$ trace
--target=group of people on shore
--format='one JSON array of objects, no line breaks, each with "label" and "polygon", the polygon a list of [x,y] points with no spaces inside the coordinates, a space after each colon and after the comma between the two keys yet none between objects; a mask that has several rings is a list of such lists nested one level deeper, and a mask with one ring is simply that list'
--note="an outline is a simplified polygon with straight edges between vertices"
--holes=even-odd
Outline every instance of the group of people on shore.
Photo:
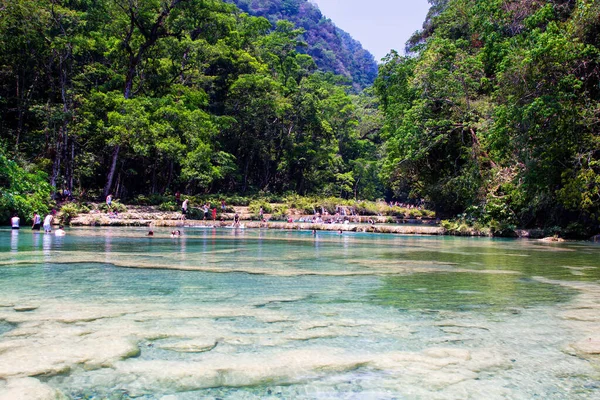
[{"label": "group of people on shore", "polygon": [[399,207],[407,209],[416,209],[420,210],[424,208],[423,207],[425,200],[421,199],[418,204],[402,203],[403,202],[393,201],[389,202],[388,205],[390,207]]},{"label": "group of people on shore", "polygon": [[[56,211],[52,209],[52,212],[48,213],[44,218],[42,223],[42,217],[35,211],[32,220],[32,224],[31,231],[40,231],[43,226],[44,233],[52,233],[52,226],[54,218]],[[16,212],[11,219],[11,228],[14,230],[20,230],[20,218]],[[54,232],[56,236],[61,236],[65,235],[65,233],[63,225],[59,225],[59,228]]]},{"label": "group of people on shore", "polygon": [[[181,202],[181,196],[180,192],[175,192],[175,198],[177,205],[181,207],[181,213],[180,220],[186,220],[190,205],[189,204],[189,199],[185,199]],[[209,220],[211,217],[213,221],[216,221],[217,215],[217,207],[211,207],[211,204],[207,202],[201,206],[203,214],[203,220]],[[225,200],[221,201],[221,206],[222,212],[225,212],[226,206]]]}]

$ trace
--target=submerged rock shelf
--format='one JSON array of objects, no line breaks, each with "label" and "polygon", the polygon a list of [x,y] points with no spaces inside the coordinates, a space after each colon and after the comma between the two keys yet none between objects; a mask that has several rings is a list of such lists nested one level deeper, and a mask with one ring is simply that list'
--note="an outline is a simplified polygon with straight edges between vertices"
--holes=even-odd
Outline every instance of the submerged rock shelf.
[{"label": "submerged rock shelf", "polygon": [[[170,227],[157,228],[153,239],[146,238],[146,228],[73,228],[66,237],[0,230],[0,268],[4,284],[0,297],[0,399],[114,398],[177,399],[208,398],[311,398],[449,398],[547,398],[598,399],[600,272],[598,245],[579,243],[560,243],[550,246],[541,241],[479,240],[456,237],[318,233],[280,229],[293,224],[275,223],[261,229],[212,229],[201,221],[188,221],[183,237],[169,238]],[[339,225],[327,225],[323,228],[338,229]]]}]

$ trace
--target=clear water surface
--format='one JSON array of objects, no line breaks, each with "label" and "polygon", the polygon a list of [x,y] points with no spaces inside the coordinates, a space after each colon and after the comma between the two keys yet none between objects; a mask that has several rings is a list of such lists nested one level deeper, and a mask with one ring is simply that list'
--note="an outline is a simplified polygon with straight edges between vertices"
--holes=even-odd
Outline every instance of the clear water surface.
[{"label": "clear water surface", "polygon": [[592,347],[600,338],[600,246],[586,243],[545,243],[540,241],[323,232],[211,229],[184,228],[183,237],[171,238],[168,230],[155,230],[155,237],[147,237],[145,228],[74,228],[64,237],[21,231],[0,230],[0,397],[14,393],[36,393],[37,398],[59,394],[72,399],[502,399],[600,399],[600,361]]}]

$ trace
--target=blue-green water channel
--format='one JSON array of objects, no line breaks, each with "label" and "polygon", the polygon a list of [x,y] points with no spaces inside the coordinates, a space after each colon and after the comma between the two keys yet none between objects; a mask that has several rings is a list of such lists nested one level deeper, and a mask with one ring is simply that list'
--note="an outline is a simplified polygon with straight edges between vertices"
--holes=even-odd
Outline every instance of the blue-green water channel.
[{"label": "blue-green water channel", "polygon": [[309,232],[184,228],[182,237],[171,238],[167,229],[155,231],[155,237],[147,237],[144,228],[76,228],[63,237],[20,231],[0,230],[0,397],[98,399],[463,399],[600,399],[600,246],[586,243],[547,243],[538,241],[319,232],[315,237]]}]

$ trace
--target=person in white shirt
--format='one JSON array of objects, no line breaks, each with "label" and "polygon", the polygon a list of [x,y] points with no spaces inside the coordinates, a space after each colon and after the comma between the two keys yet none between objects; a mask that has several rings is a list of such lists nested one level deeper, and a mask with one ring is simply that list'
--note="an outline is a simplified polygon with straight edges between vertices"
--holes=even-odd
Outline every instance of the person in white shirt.
[{"label": "person in white shirt", "polygon": [[34,214],[33,219],[32,230],[37,231],[41,230],[40,229],[41,222],[41,218],[39,214],[35,213]]},{"label": "person in white shirt", "polygon": [[11,223],[12,229],[16,229],[16,230],[20,229],[20,219],[17,214],[13,214],[15,215],[11,218]]},{"label": "person in white shirt", "polygon": [[55,231],[55,235],[58,236],[63,236],[67,233],[64,230],[62,225],[59,225],[59,226],[58,230]]},{"label": "person in white shirt", "polygon": [[52,227],[51,226],[53,218],[52,214],[48,214],[45,218],[44,221],[43,226],[45,233],[49,233],[52,231]]},{"label": "person in white shirt", "polygon": [[182,211],[181,219],[184,220],[186,219],[186,215],[188,210],[188,205],[189,199],[185,199],[182,204],[182,206],[181,213]]}]

